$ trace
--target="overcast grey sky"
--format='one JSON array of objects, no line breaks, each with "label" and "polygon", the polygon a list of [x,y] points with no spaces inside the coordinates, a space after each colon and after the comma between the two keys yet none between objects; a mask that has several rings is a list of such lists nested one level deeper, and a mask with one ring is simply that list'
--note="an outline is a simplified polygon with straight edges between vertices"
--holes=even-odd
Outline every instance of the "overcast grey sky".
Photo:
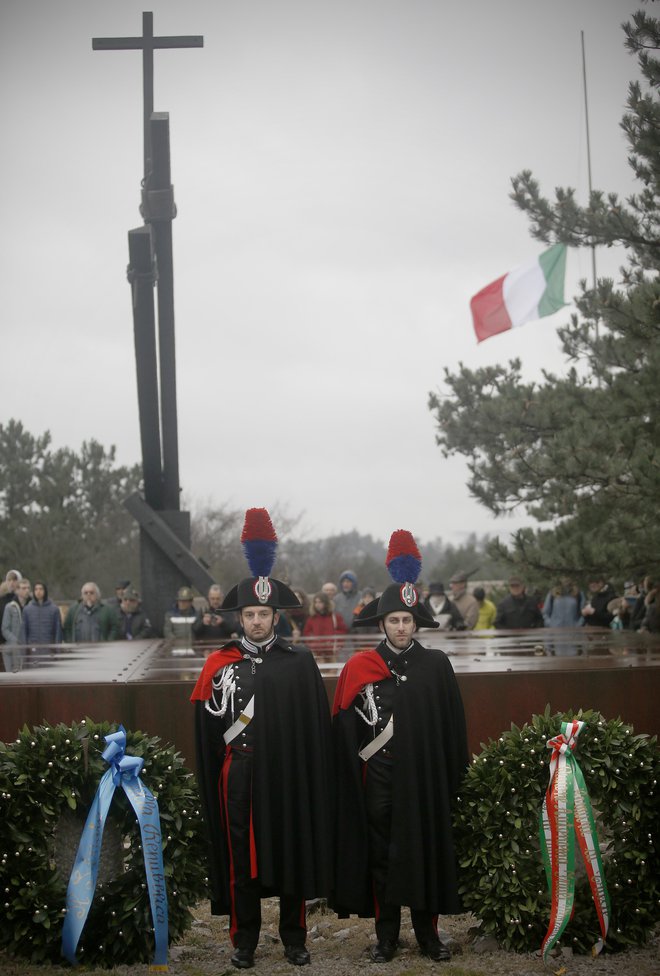
[{"label": "overcast grey sky", "polygon": [[[421,542],[440,536],[455,545],[470,531],[508,534],[522,519],[495,520],[467,494],[463,461],[445,461],[436,445],[427,394],[441,386],[444,367],[479,367],[521,357],[526,378],[538,377],[542,367],[563,370],[556,330],[571,309],[476,345],[468,301],[485,284],[543,250],[529,235],[527,221],[508,199],[511,175],[529,167],[549,194],[556,185],[572,185],[586,202],[587,176],[580,32],[585,31],[594,186],[627,194],[632,189],[620,121],[636,62],[624,49],[620,24],[640,5],[626,0],[469,0],[201,0],[109,3],[105,0],[3,0],[0,15],[0,123],[3,145],[0,192],[0,283],[3,345],[2,418],[17,417],[35,435],[49,428],[56,446],[78,447],[89,438],[116,445],[122,464],[140,460],[131,302],[126,276],[128,230],[142,224],[138,209],[142,171],[142,57],[137,51],[92,52],[91,37],[141,35],[143,10],[153,10],[155,34],[203,34],[203,49],[155,51],[155,110],[170,112],[172,169],[178,215],[173,224],[181,483],[188,506],[226,502],[238,508],[281,503],[292,514],[305,512],[301,528],[310,537],[354,529],[385,539],[396,528],[409,528]],[[567,268],[567,298],[590,272],[590,254],[571,250]],[[616,276],[623,252],[599,254],[599,272]]]}]

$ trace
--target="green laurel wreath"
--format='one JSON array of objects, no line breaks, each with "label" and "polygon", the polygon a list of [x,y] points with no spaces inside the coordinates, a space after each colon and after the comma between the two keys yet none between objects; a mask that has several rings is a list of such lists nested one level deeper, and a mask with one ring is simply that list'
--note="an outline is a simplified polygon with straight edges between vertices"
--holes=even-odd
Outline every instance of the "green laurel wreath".
[{"label": "green laurel wreath", "polygon": [[[67,885],[77,845],[91,801],[108,766],[101,758],[107,735],[118,727],[86,720],[69,725],[24,727],[13,744],[0,743],[0,821],[3,830],[0,845],[0,948],[35,962],[61,962],[61,940]],[[94,900],[79,944],[78,955],[83,964],[108,967],[149,961],[153,956],[154,938],[138,821],[122,790],[115,791],[104,835],[101,870]],[[170,941],[177,940],[191,923],[190,909],[206,894],[204,835],[196,785],[179,754],[156,738],[138,732],[127,732],[127,753],[145,759],[141,777],[158,800],[163,840],[163,866],[167,881]],[[104,870],[103,853],[107,846],[114,849],[114,863],[111,855]]]},{"label": "green laurel wreath", "polygon": [[[517,951],[539,950],[550,919],[550,902],[538,837],[539,813],[548,784],[550,752],[545,743],[561,732],[561,722],[577,718],[586,723],[574,754],[582,769],[594,811],[612,912],[606,948],[612,951],[643,944],[660,915],[660,754],[656,737],[639,734],[619,719],[607,721],[596,711],[549,715],[549,708],[521,728],[514,725],[496,741],[490,741],[473,760],[462,785],[454,818],[461,876],[461,892],[465,907],[481,919],[481,932],[494,935],[502,947]],[[580,952],[588,952],[601,934],[585,871],[580,872],[581,856],[576,852],[577,877],[574,914],[562,937],[562,944]]]}]

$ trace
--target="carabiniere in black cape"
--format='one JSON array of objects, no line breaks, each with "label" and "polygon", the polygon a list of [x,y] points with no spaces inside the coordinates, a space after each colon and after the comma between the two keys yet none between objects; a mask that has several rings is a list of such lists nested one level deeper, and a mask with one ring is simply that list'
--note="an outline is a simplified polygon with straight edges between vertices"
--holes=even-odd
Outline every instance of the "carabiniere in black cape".
[{"label": "carabiniere in black cape", "polygon": [[[263,897],[292,893],[306,899],[328,896],[331,885],[332,806],[330,800],[331,770],[330,718],[327,697],[316,662],[307,647],[292,647],[279,638],[266,654],[255,675],[254,752],[252,811],[259,878]],[[201,700],[195,701],[195,736],[200,794],[209,835],[209,859],[212,914],[229,914],[229,859],[218,793],[219,780],[225,753],[222,722],[210,715]],[[240,650],[240,644],[231,642],[223,651]]]},{"label": "carabiniere in black cape", "polygon": [[[458,890],[458,873],[452,834],[452,805],[468,763],[467,740],[463,706],[458,685],[448,657],[441,650],[425,648],[416,640],[406,653],[406,679],[394,689],[394,735],[389,746],[392,753],[392,821],[387,902],[449,915],[462,911]],[[333,724],[337,792],[336,861],[333,906],[339,915],[357,914],[368,918],[375,914],[369,874],[367,824],[362,781],[362,762],[357,754],[364,739],[365,722],[355,713],[355,699],[341,703],[336,697]],[[342,680],[364,687],[362,655],[379,655],[386,663],[398,660],[383,641],[375,651],[356,654],[346,663]]]}]

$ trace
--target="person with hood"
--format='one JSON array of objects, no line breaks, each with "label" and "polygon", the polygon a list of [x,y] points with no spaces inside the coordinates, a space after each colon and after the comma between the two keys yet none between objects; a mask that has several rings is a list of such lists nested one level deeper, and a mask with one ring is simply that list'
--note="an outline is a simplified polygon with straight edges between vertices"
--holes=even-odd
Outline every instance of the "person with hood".
[{"label": "person with hood", "polygon": [[377,649],[358,652],[347,661],[338,681],[333,708],[333,730],[336,779],[335,880],[332,904],[340,917],[352,914],[375,918],[376,942],[369,949],[372,962],[389,963],[396,951],[403,905],[409,905],[413,927],[421,953],[434,961],[449,960],[450,952],[437,935],[437,916],[462,911],[458,888],[458,870],[452,832],[452,805],[469,761],[462,699],[450,661],[442,650],[426,648],[413,637],[418,627],[438,628],[415,585],[422,561],[412,534],[398,529],[390,539],[386,565],[395,582],[361,612],[364,623],[377,622],[383,638]]},{"label": "person with hood", "polygon": [[353,613],[360,599],[360,595],[357,585],[357,576],[353,571],[347,569],[340,574],[339,581],[339,587],[334,598],[335,611],[342,617],[346,626],[347,630],[350,629],[353,621]]},{"label": "person with hood", "polygon": [[497,609],[495,604],[491,600],[487,598],[485,589],[481,586],[476,586],[473,591],[473,595],[479,606],[479,613],[474,628],[475,631],[493,629],[497,613]]},{"label": "person with hood", "polygon": [[241,539],[252,575],[231,588],[222,604],[223,612],[237,612],[244,634],[209,655],[190,700],[195,703],[195,736],[199,787],[210,843],[211,912],[230,916],[231,964],[240,969],[252,968],[261,926],[261,897],[280,896],[279,932],[286,960],[293,965],[307,965],[311,958],[306,946],[305,901],[329,895],[331,870],[330,721],[326,692],[314,657],[305,645],[293,645],[275,633],[280,610],[300,607],[294,593],[283,581],[271,577],[278,539],[266,509],[248,509]]},{"label": "person with hood", "polygon": [[19,644],[31,646],[61,644],[63,637],[62,620],[59,608],[49,599],[47,584],[40,580],[34,582],[32,600],[24,607],[19,638]]}]

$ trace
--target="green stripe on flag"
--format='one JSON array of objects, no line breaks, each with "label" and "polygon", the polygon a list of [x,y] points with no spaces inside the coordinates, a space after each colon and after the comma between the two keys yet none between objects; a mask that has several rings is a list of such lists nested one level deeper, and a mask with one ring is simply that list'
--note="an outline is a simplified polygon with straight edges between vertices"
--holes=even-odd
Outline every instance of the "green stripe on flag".
[{"label": "green stripe on flag", "polygon": [[546,288],[539,302],[538,312],[540,318],[551,314],[562,308],[565,304],[564,299],[564,286],[566,259],[566,244],[556,244],[540,255],[538,260],[546,282]]}]

